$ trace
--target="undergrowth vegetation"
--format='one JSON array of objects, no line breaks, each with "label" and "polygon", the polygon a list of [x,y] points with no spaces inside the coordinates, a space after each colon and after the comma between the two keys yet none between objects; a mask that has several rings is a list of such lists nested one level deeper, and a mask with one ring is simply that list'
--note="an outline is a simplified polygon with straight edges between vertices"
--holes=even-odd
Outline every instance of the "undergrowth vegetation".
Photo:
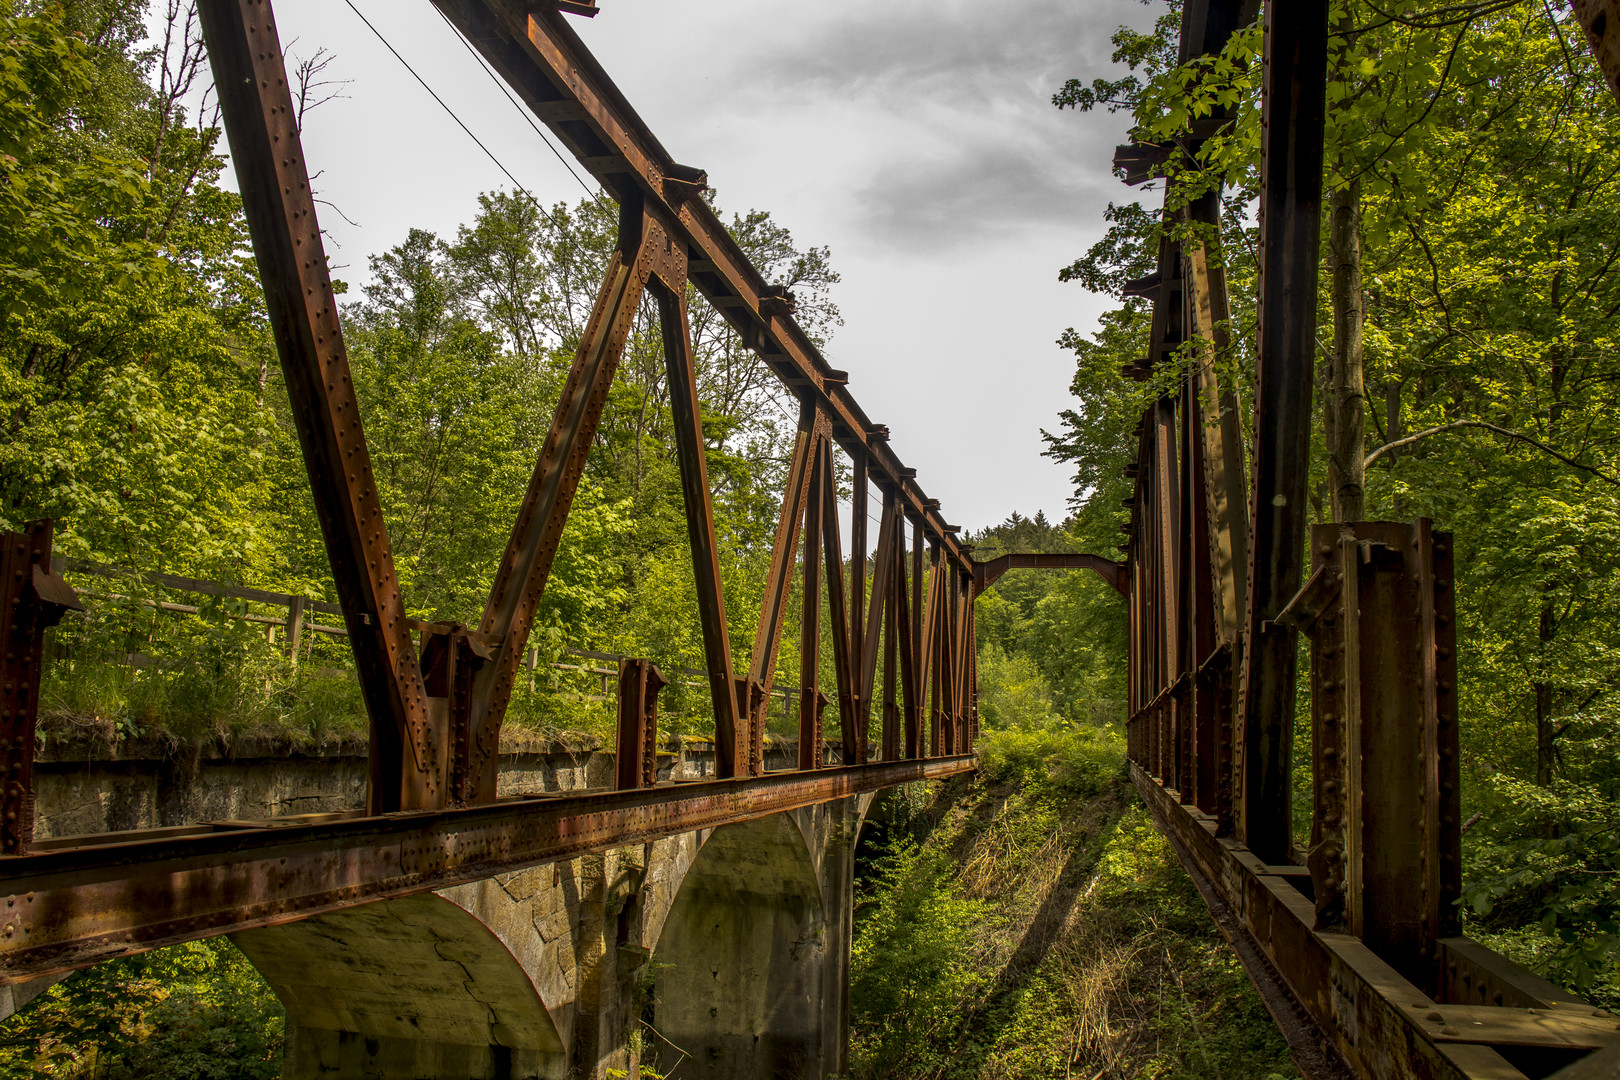
[{"label": "undergrowth vegetation", "polygon": [[1050,1078],[1297,1077],[1284,1043],[1180,866],[1137,802],[1123,771],[1123,749],[1113,732],[1097,728],[986,731],[980,746],[982,772],[972,784],[947,784],[930,804],[911,812],[904,796],[890,797],[887,813],[893,815],[889,848],[859,893],[851,991],[853,1075],[861,1080],[1046,1080]]},{"label": "undergrowth vegetation", "polygon": [[170,1080],[274,1080],[281,1075],[285,1012],[265,981],[227,938],[181,944],[137,956],[112,960],[68,977],[47,989],[0,1030],[0,1080],[34,1080],[45,1077],[93,1077],[97,1080],[134,1080],[151,1076]]}]

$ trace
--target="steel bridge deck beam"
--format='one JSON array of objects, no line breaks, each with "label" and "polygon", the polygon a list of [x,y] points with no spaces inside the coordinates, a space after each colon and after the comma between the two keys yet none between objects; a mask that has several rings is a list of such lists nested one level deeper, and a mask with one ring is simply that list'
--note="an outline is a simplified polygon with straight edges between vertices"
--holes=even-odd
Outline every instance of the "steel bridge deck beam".
[{"label": "steel bridge deck beam", "polygon": [[942,779],[975,769],[974,757],[958,756],[921,762],[899,762],[568,796],[529,796],[468,808],[408,812],[307,824],[219,825],[211,832],[177,836],[166,830],[156,837],[130,841],[111,834],[87,846],[65,846],[1,860],[8,893],[0,920],[0,984],[14,983],[157,947],[300,919],[319,913],[487,878],[497,873],[764,816],[911,782]]}]

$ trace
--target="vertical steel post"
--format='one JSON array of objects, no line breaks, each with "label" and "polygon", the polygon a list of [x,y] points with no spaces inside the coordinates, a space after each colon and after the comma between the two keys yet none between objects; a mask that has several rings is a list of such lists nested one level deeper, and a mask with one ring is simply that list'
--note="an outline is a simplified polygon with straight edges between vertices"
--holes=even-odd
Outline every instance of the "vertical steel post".
[{"label": "vertical steel post", "polygon": [[859,764],[865,761],[864,732],[856,717],[859,681],[857,654],[851,644],[852,623],[859,624],[859,617],[852,618],[846,603],[842,548],[837,508],[837,489],[832,453],[831,439],[823,442],[821,480],[823,487],[823,550],[826,572],[829,631],[832,635],[843,764]]},{"label": "vertical steel post", "polygon": [[0,856],[25,854],[33,838],[35,793],[33,775],[40,684],[43,671],[44,631],[58,622],[67,610],[83,610],[74,592],[51,568],[53,522],[48,519],[28,521],[21,532],[0,532],[0,634],[4,634],[4,654],[0,669]]},{"label": "vertical steel post", "polygon": [[1312,638],[1313,784],[1312,842],[1307,864],[1312,872],[1319,930],[1350,932],[1425,991],[1439,995],[1445,982],[1439,939],[1458,933],[1456,904],[1460,891],[1460,834],[1456,740],[1454,607],[1451,592],[1451,537],[1418,523],[1368,522],[1316,526],[1311,530],[1315,573],[1283,615]]},{"label": "vertical steel post", "polygon": [[811,454],[812,467],[805,507],[802,560],[800,682],[798,764],[800,769],[820,768],[821,751],[819,674],[821,587],[821,549],[823,533],[823,515],[830,510],[836,514],[836,505],[828,509],[825,498],[827,457],[824,440],[818,438]]},{"label": "vertical steel post", "polygon": [[893,530],[887,548],[880,544],[880,557],[887,565],[887,576],[884,591],[885,615],[882,622],[883,646],[883,761],[892,761],[900,759],[902,746],[900,714],[896,699],[896,668],[898,661],[898,626],[904,619],[903,606],[906,584],[904,577],[904,520],[896,500],[886,516]]},{"label": "vertical steel post", "polygon": [[925,615],[923,665],[924,679],[928,692],[928,731],[927,756],[939,756],[941,752],[942,676],[945,578],[942,571],[943,565],[939,541],[931,540],[929,546],[929,590]]},{"label": "vertical steel post", "polygon": [[1259,312],[1250,558],[1242,707],[1241,838],[1256,856],[1271,864],[1288,861],[1292,842],[1291,759],[1295,693],[1295,639],[1293,631],[1275,622],[1276,615],[1299,589],[1307,523],[1306,493],[1315,348],[1323,131],[1327,61],[1327,0],[1268,0],[1265,10],[1265,60],[1262,109]]},{"label": "vertical steel post", "polygon": [[906,700],[907,758],[926,757],[926,736],[924,728],[926,714],[928,645],[925,636],[924,564],[925,536],[922,518],[912,516],[911,584],[910,595],[909,650],[902,641],[902,664],[908,651],[911,655],[910,676]]},{"label": "vertical steel post", "polygon": [[[866,571],[867,567],[869,486],[867,454],[863,447],[851,451],[852,481],[851,543],[849,599],[849,655],[858,664],[857,671],[864,672],[866,625]],[[869,725],[871,688],[868,680],[858,674],[854,685],[855,705],[863,762]]]},{"label": "vertical steel post", "polygon": [[645,659],[622,658],[619,663],[618,680],[618,712],[615,765],[616,787],[621,790],[655,786],[657,771],[657,700],[659,692],[669,681],[657,666]]},{"label": "vertical steel post", "polygon": [[746,701],[741,716],[734,682],[728,626],[706,462],[706,453],[686,305],[684,273],[679,286],[654,278],[654,292],[659,308],[673,423],[692,558],[706,665],[716,725],[716,759],[718,776],[736,776],[747,759]]}]

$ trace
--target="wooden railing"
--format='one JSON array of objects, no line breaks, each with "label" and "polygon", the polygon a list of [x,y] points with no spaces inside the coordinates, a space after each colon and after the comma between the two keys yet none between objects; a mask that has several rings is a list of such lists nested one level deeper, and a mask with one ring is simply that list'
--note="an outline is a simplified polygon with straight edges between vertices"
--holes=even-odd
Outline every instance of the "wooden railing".
[{"label": "wooden railing", "polygon": [[[82,599],[131,603],[169,613],[197,615],[210,614],[237,621],[265,625],[269,642],[274,643],[279,630],[288,659],[296,663],[307,633],[347,639],[349,632],[343,626],[324,625],[314,620],[318,614],[343,615],[339,604],[299,595],[156,572],[141,572],[117,565],[58,556],[52,560],[53,571],[60,575],[100,577],[105,580],[136,579],[146,584],[183,593],[253,602],[266,606],[286,609],[285,614],[270,615],[224,610],[206,613],[201,605],[132,596],[121,592],[82,588],[76,590]],[[540,668],[591,675],[601,679],[601,695],[581,695],[580,700],[593,702],[616,701],[621,654],[565,647],[562,654],[581,663],[556,661],[540,664],[538,647],[528,649],[523,666],[531,672]],[[683,678],[672,679],[672,684],[694,689],[708,687],[706,671],[674,665],[666,670]],[[773,689],[771,696],[782,700],[784,722],[791,722],[799,694],[794,689]],[[132,666],[144,667],[150,662],[132,653],[124,660]],[[322,669],[339,675],[353,675],[348,668]],[[429,625],[421,622],[418,631]]]}]

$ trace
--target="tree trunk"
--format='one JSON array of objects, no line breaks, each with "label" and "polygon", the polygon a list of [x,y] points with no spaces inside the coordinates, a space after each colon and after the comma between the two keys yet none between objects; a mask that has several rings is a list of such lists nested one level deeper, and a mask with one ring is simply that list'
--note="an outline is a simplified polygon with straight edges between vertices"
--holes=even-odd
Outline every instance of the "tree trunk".
[{"label": "tree trunk", "polygon": [[[1536,767],[1535,782],[1544,787],[1551,785],[1555,757],[1553,720],[1554,706],[1554,688],[1544,669],[1533,683],[1535,703],[1536,741]],[[1557,633],[1556,615],[1550,595],[1544,586],[1543,593],[1544,598],[1539,612],[1538,639],[1541,646],[1541,663],[1546,664],[1546,654]]]},{"label": "tree trunk", "polygon": [[1324,404],[1333,519],[1342,522],[1361,520],[1365,515],[1364,478],[1365,438],[1363,348],[1363,303],[1360,224],[1361,181],[1353,180],[1330,193],[1330,260],[1334,337],[1327,391]]}]

